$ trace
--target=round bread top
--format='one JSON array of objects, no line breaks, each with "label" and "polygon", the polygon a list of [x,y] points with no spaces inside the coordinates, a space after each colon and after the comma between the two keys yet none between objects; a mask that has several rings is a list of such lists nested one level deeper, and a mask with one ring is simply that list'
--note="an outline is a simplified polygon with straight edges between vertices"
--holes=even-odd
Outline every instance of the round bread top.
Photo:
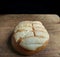
[{"label": "round bread top", "polygon": [[40,47],[43,46],[44,43],[49,40],[49,35],[47,31],[43,25],[40,21],[23,21],[19,23],[16,27],[14,31],[14,37],[16,41],[16,42],[20,41],[19,44],[20,46],[28,50],[35,50]]}]

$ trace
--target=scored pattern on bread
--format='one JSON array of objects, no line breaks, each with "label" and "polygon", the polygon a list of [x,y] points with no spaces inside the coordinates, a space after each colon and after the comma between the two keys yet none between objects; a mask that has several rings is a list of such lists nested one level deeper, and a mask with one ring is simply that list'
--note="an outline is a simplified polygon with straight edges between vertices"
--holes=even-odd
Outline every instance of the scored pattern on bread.
[{"label": "scored pattern on bread", "polygon": [[14,33],[14,37],[17,43],[19,41],[20,42],[19,45],[24,48],[30,50],[35,50],[40,47],[48,40],[49,40],[49,35],[47,31],[44,26],[43,26],[41,22],[37,21],[23,21],[19,23],[16,27]]}]

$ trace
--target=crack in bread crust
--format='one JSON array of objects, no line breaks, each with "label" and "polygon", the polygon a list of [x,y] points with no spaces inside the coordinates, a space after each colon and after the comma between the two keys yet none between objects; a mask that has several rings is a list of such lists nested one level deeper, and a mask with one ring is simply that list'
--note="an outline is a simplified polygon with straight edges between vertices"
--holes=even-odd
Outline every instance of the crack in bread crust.
[{"label": "crack in bread crust", "polygon": [[36,36],[34,26],[33,28],[33,24],[32,23],[32,27],[33,31],[35,37]]}]

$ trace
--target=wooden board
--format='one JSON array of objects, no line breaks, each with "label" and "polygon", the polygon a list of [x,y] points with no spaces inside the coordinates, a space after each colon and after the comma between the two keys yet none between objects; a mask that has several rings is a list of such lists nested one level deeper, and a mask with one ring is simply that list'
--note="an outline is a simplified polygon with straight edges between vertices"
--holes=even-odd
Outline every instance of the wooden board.
[{"label": "wooden board", "polygon": [[[59,16],[55,15],[49,15],[45,14],[47,15],[32,14],[3,14],[5,15],[0,15],[0,57],[60,57],[60,21]],[[24,20],[37,20],[42,22],[48,31],[50,36],[49,44],[48,45],[45,50],[42,51],[38,53],[31,56],[24,56],[19,54],[14,50],[13,49],[11,45],[11,39],[12,33],[16,25],[21,21],[23,21]]]}]

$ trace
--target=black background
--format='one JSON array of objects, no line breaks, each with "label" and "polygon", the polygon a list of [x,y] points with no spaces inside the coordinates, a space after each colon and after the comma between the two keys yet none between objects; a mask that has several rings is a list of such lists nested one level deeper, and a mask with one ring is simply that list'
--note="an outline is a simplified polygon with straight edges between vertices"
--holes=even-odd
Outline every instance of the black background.
[{"label": "black background", "polygon": [[60,10],[60,9],[59,9],[60,5],[59,1],[45,1],[47,0],[43,1],[25,1],[27,0],[23,1],[24,0],[20,1],[8,1],[4,0],[6,1],[1,1],[0,4],[0,13],[3,14],[1,13],[5,14],[3,13],[7,14],[5,13],[10,13],[17,14],[17,13],[21,14],[19,13],[24,14],[32,14],[30,13],[35,14],[58,14],[60,17],[60,13],[59,15],[60,11],[58,10]]}]

